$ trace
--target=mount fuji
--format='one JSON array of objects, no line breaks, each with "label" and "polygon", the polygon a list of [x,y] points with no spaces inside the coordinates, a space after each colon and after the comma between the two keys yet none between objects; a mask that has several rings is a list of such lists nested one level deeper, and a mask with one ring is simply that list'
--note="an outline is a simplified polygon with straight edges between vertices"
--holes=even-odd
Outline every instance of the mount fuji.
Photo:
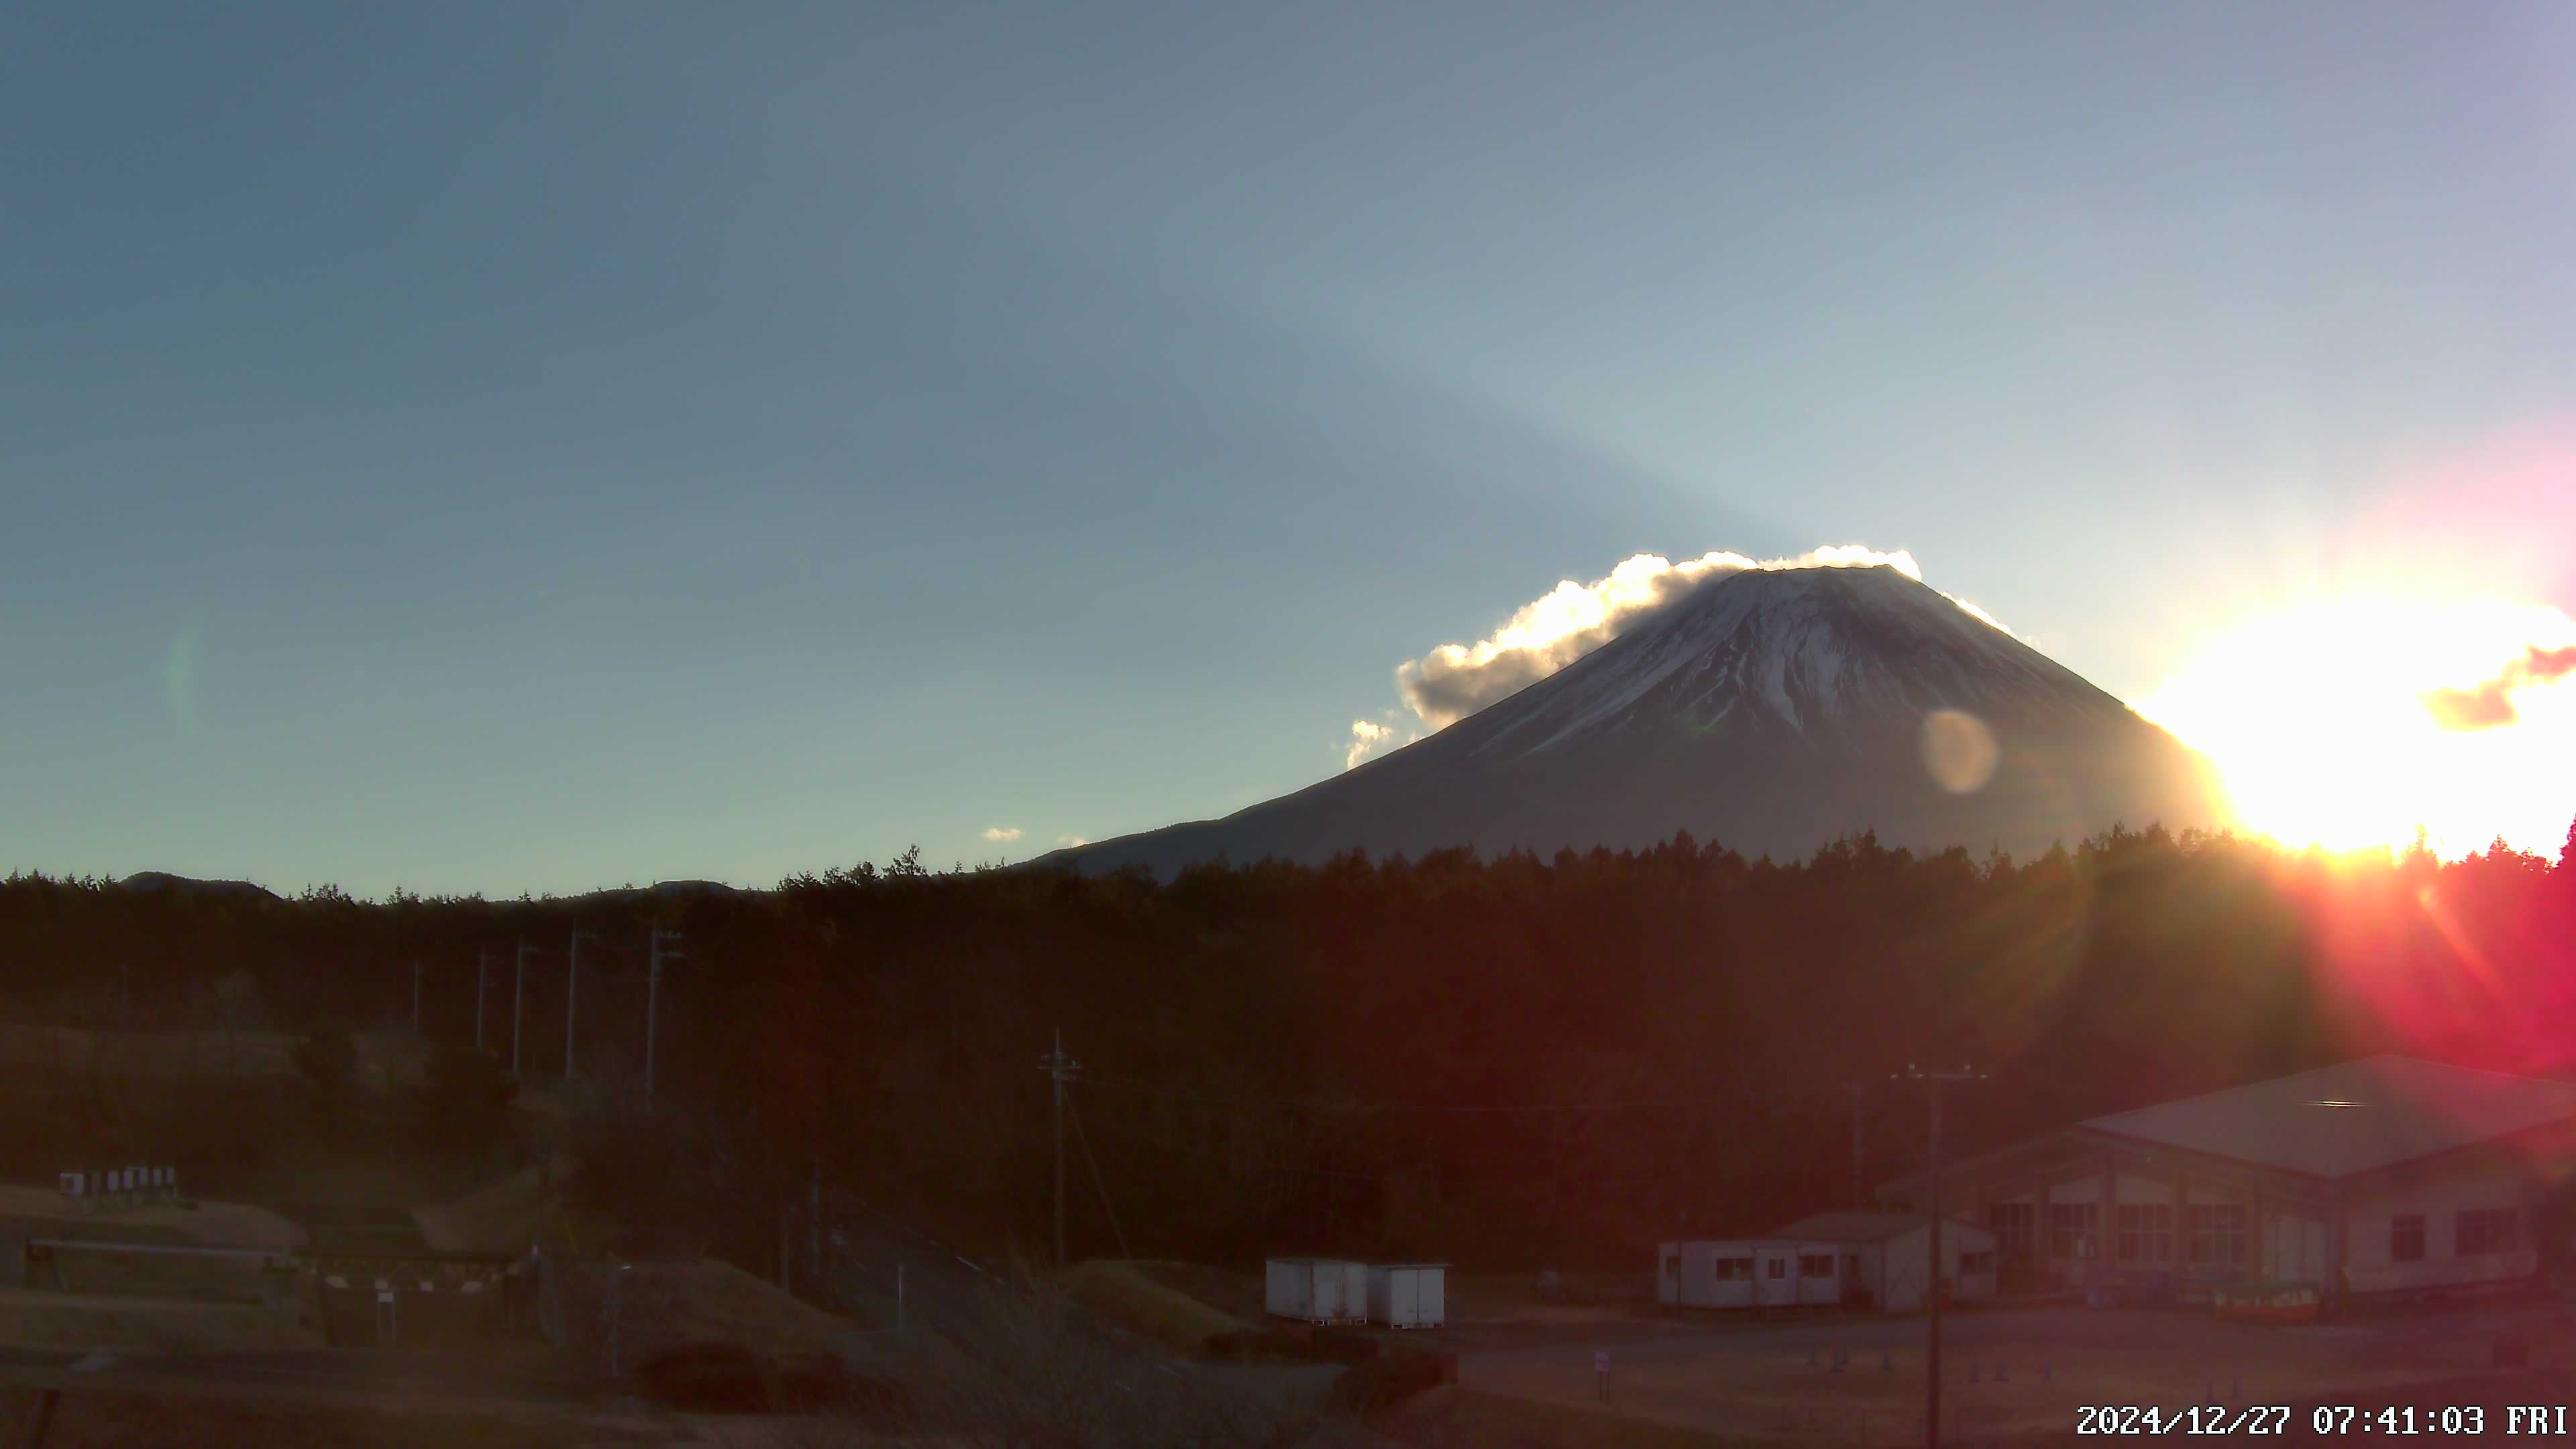
[{"label": "mount fuji", "polygon": [[2227,818],[2214,773],[2201,757],[2088,681],[1896,568],[1877,566],[1742,570],[1716,576],[1566,667],[1420,741],[1307,788],[1225,816],[1087,844],[1038,859],[1094,873],[1139,864],[1160,875],[1221,856],[1240,864],[1270,857],[1313,863],[1357,847],[1379,856],[1469,845],[1484,853],[1648,847],[1681,831],[1747,854],[1791,858],[1866,829],[1889,847],[2033,855],[2113,827],[2215,828]]}]

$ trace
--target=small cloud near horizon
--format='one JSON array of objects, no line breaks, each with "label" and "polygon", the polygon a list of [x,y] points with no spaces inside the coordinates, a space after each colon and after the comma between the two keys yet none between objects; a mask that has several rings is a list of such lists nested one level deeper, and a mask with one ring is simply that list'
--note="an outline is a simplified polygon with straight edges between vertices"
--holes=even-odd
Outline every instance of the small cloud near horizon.
[{"label": "small cloud near horizon", "polygon": [[2522,658],[2509,663],[2499,674],[2469,689],[2445,688],[2430,691],[2422,697],[2427,710],[2442,729],[2468,733],[2516,723],[2519,715],[2510,694],[2525,685],[2555,681],[2576,672],[2576,645],[2552,650],[2531,646]]},{"label": "small cloud near horizon", "polygon": [[996,826],[987,828],[980,833],[986,842],[1001,843],[1015,842],[1023,836],[1024,832],[1021,828],[1015,827]]},{"label": "small cloud near horizon", "polygon": [[[1396,747],[1396,721],[1400,720],[1402,711],[1390,709],[1377,721],[1362,719],[1351,721],[1349,739],[1344,746],[1344,771],[1355,768],[1383,748]],[[1409,731],[1401,743],[1406,746],[1423,738],[1421,730]]]},{"label": "small cloud near horizon", "polygon": [[1064,847],[1078,847],[1089,843],[1088,838],[1077,834],[1065,834],[1056,837],[1057,843]]}]

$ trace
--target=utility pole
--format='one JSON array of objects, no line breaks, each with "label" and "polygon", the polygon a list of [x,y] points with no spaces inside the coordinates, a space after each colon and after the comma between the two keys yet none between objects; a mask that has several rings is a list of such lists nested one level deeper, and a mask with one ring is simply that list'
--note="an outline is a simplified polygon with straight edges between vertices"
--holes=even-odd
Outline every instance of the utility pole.
[{"label": "utility pole", "polygon": [[478,966],[475,1023],[475,1045],[478,1052],[485,1046],[484,1019],[484,1004],[486,992],[486,982],[491,954],[488,950],[477,948]]},{"label": "utility pole", "polygon": [[523,1023],[525,963],[530,947],[523,937],[517,940],[514,979],[512,1075],[516,1077],[520,1073]]},{"label": "utility pole", "polygon": [[685,953],[666,943],[676,943],[683,939],[680,933],[653,927],[651,936],[649,957],[647,1047],[645,1070],[645,1092],[648,1104],[653,1096],[655,1049],[657,1031],[658,983],[662,962],[666,959],[685,959]]},{"label": "utility pole", "polygon": [[1848,1088],[1851,1098],[1851,1206],[1856,1210],[1866,1209],[1867,1205],[1863,1183],[1862,1115],[1863,1084],[1854,1081]]},{"label": "utility pole", "polygon": [[1077,1079],[1081,1065],[1063,1053],[1060,1028],[1056,1030],[1054,1051],[1040,1057],[1040,1066],[1052,1079],[1053,1089],[1055,1140],[1054,1183],[1054,1234],[1056,1267],[1063,1269],[1066,1260],[1065,1203],[1065,1088],[1068,1082]]},{"label": "utility pole", "polygon": [[412,966],[414,985],[412,1004],[412,1026],[416,1039],[419,1035],[421,1024],[422,968],[420,960],[415,956]]},{"label": "utility pole", "polygon": [[1952,1072],[1924,1071],[1910,1064],[1907,1072],[1891,1079],[1924,1082],[1928,1088],[1929,1126],[1928,1212],[1929,1222],[1927,1313],[1927,1398],[1926,1449],[1939,1449],[1941,1398],[1941,1316],[1943,1284],[1941,1182],[1941,1086],[1948,1081],[1984,1081],[1987,1076],[1964,1067]]},{"label": "utility pole", "polygon": [[570,962],[567,991],[565,1076],[568,1081],[574,1074],[574,1032],[576,1017],[578,974],[578,946],[585,938],[596,940],[595,932],[576,930],[570,933],[568,952]]}]

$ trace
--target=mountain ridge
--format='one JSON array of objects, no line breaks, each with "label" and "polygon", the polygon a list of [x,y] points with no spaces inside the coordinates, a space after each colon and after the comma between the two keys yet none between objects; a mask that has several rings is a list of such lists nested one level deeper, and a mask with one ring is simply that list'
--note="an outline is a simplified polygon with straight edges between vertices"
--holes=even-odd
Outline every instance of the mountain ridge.
[{"label": "mountain ridge", "polygon": [[[2226,814],[2208,762],[2078,674],[1903,572],[1882,565],[1736,571],[1713,578],[1565,667],[1423,739],[1312,785],[1213,820],[1191,821],[1050,853],[1031,862],[1098,871],[1139,863],[1160,874],[1221,855],[1240,864],[1272,856],[1313,863],[1355,847],[1386,855],[1468,845],[1482,851],[1647,847],[1682,831],[1750,853],[1794,857],[1867,829],[1890,845],[2034,853],[2115,825],[2217,826]],[[1991,775],[1972,789],[1943,788],[1926,764],[1926,728],[1991,738]]]}]

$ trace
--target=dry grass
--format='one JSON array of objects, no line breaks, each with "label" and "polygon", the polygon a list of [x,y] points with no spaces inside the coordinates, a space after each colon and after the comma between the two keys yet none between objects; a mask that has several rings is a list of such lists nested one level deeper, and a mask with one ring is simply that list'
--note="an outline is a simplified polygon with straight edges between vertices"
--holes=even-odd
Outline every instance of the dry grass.
[{"label": "dry grass", "polygon": [[[1945,1354],[1945,1402],[1994,1413],[1997,1431],[2015,1435],[2069,1433],[2084,1404],[2160,1404],[2172,1409],[2210,1401],[2288,1403],[2329,1393],[2374,1403],[2395,1401],[2428,1382],[2469,1378],[2487,1370],[2493,1334],[2427,1335],[2396,1325],[2280,1329],[2215,1323],[2203,1315],[2130,1313],[2073,1326],[2043,1318],[1952,1340]],[[1849,1442],[1894,1443],[1918,1433],[1924,1362],[1918,1342],[1894,1348],[1883,1371],[1880,1348],[1854,1348],[1848,1368],[1834,1373],[1828,1349],[1811,1365],[1808,1352],[1759,1329],[1710,1335],[1703,1352],[1622,1357],[1614,1348],[1613,1390],[1618,1413],[1652,1423],[1763,1438],[1822,1437]],[[1462,1369],[1469,1388],[1573,1411],[1595,1411],[1597,1386],[1587,1358],[1570,1352],[1560,1360],[1470,1360]],[[2535,1369],[2576,1370],[2576,1333],[2529,1333]]]},{"label": "dry grass", "polygon": [[1455,1387],[1433,1389],[1384,1414],[1371,1425],[1379,1434],[1415,1449],[1721,1449],[1743,1442],[1713,1432],[1639,1420],[1596,1408],[1517,1399]]},{"label": "dry grass", "polygon": [[[365,1410],[291,1403],[256,1403],[158,1395],[143,1391],[83,1391],[61,1394],[44,1441],[48,1449],[304,1449],[598,1449],[683,1442],[670,1430],[548,1419]],[[0,1430],[15,1444],[34,1406],[34,1391],[17,1390],[0,1407]]]},{"label": "dry grass", "polygon": [[109,1210],[73,1210],[54,1189],[0,1184],[0,1223],[9,1232],[31,1236],[276,1249],[283,1251],[303,1246],[310,1237],[302,1228],[273,1212],[247,1204],[200,1201],[192,1208],[173,1203]]},{"label": "dry grass", "polygon": [[1073,1301],[1052,1286],[1027,1282],[1019,1293],[992,1289],[945,1325],[943,1337],[926,1342],[910,1371],[918,1410],[908,1423],[843,1426],[845,1445],[893,1442],[881,1436],[899,1433],[964,1449],[1013,1449],[1036,1444],[1055,1449],[1339,1449],[1367,1442],[1357,1425],[1285,1394],[1260,1392],[1133,1349],[1102,1335]]},{"label": "dry grass", "polygon": [[[627,1365],[640,1365],[663,1353],[709,1342],[736,1344],[769,1359],[832,1354],[836,1339],[852,1326],[846,1321],[789,1296],[768,1283],[718,1260],[635,1263],[619,1285],[621,1357]],[[581,1287],[582,1312],[600,1322],[610,1289],[604,1271],[590,1264],[590,1280]]]},{"label": "dry grass", "polygon": [[520,1253],[536,1241],[545,1212],[547,1175],[544,1169],[533,1166],[489,1183],[455,1202],[413,1208],[412,1215],[430,1248],[451,1252]]},{"label": "dry grass", "polygon": [[1156,1279],[1145,1264],[1114,1260],[1085,1261],[1062,1276],[1061,1287],[1068,1297],[1103,1321],[1179,1353],[1194,1355],[1204,1352],[1212,1336],[1247,1331],[1254,1325]]},{"label": "dry grass", "polygon": [[0,1290],[0,1342],[16,1346],[109,1351],[192,1351],[321,1347],[319,1336],[295,1326],[291,1316],[255,1305],[6,1290]]},{"label": "dry grass", "polygon": [[[0,1066],[34,1067],[58,1072],[94,1071],[122,1078],[209,1076],[276,1079],[298,1077],[293,1054],[302,1037],[279,1031],[119,1031],[0,1023]],[[408,1030],[352,1033],[358,1082],[374,1090],[421,1083],[425,1077],[426,1050]]]}]

